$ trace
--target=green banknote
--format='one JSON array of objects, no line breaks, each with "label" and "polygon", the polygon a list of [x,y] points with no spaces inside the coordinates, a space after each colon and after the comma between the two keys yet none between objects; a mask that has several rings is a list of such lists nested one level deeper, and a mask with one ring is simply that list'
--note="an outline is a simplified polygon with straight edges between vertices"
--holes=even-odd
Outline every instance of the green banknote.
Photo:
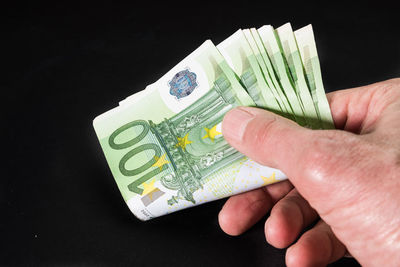
[{"label": "green banknote", "polygon": [[276,97],[272,92],[271,89],[264,79],[263,75],[259,66],[257,60],[242,31],[243,30],[239,30],[222,42],[217,47],[220,52],[230,66],[240,78],[240,80],[257,106],[270,110],[276,113],[283,113]]},{"label": "green banknote", "polygon": [[221,128],[221,122],[227,111],[238,106],[257,106],[285,116],[306,127],[330,129],[334,127],[329,105],[325,95],[314,37],[311,24],[293,33],[290,24],[286,24],[275,30],[270,26],[239,30],[216,47],[211,41],[207,41],[173,68],[156,82],[147,86],[144,90],[134,94],[119,102],[119,106],[95,118],[94,127],[110,168],[123,197],[131,211],[141,220],[146,220],[189,207],[250,190],[286,179],[285,174],[278,170],[257,164],[234,149],[224,140]]},{"label": "green banknote", "polygon": [[119,102],[119,104],[120,106],[128,104],[133,101],[137,101],[140,98],[142,98],[146,96],[147,95],[147,91],[146,89],[138,92],[137,92],[134,94],[130,96]]},{"label": "green banknote", "polygon": [[253,46],[256,51],[256,57],[259,64],[263,72],[264,76],[271,88],[273,88],[275,95],[279,102],[282,108],[282,111],[287,115],[285,116],[293,120],[294,120],[293,112],[287,99],[281,88],[279,83],[276,78],[275,72],[272,66],[263,44],[261,39],[256,29],[252,28],[246,31],[247,35],[246,34],[247,39],[253,40]]},{"label": "green banknote", "polygon": [[123,197],[131,211],[141,220],[146,220],[192,206],[263,186],[287,178],[281,171],[260,165],[248,159],[229,145],[222,136],[221,122],[225,113],[232,108],[238,106],[254,106],[255,104],[238,81],[234,73],[211,41],[207,41],[155,83],[147,87],[144,93],[134,96],[118,107],[99,116],[93,122],[95,130],[111,170]]},{"label": "green banknote", "polygon": [[295,31],[295,36],[299,50],[305,70],[305,77],[311,92],[315,107],[321,122],[323,129],[333,129],[334,125],[331,113],[329,104],[326,97],[322,79],[320,67],[317,50],[314,38],[313,30],[311,24]]},{"label": "green banknote", "polygon": [[284,114],[291,114],[287,111],[286,107],[280,98],[280,97],[274,85],[270,79],[268,73],[264,72],[267,70],[264,67],[262,58],[261,54],[253,37],[249,29],[244,29],[243,32],[246,39],[248,43],[249,44],[253,54],[254,54],[258,64],[261,70],[262,76],[262,77],[266,82],[268,85],[269,90],[271,91],[276,100],[280,106],[283,113]]},{"label": "green banknote", "polygon": [[287,23],[282,26],[276,29],[276,31],[279,37],[282,49],[284,55],[291,75],[290,74],[291,79],[294,83],[299,100],[302,105],[306,120],[310,128],[321,128],[320,121],[318,116],[311,96],[310,91],[306,82],[303,70],[303,66],[300,54],[298,49],[293,31],[290,23]]},{"label": "green banknote", "polygon": [[273,67],[281,85],[281,87],[284,92],[287,99],[293,111],[296,120],[300,125],[305,126],[308,124],[305,118],[301,103],[296,92],[296,90],[290,76],[289,70],[281,51],[279,39],[271,25],[266,25],[257,30],[262,41],[270,59]]}]

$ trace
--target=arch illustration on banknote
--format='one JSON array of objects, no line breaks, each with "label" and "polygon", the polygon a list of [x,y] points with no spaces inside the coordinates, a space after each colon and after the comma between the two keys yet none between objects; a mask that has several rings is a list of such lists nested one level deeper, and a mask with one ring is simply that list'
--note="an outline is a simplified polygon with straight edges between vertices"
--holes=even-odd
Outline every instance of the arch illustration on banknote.
[{"label": "arch illustration on banknote", "polygon": [[[169,205],[175,205],[180,199],[196,203],[192,193],[202,188],[206,178],[220,169],[245,156],[230,146],[221,135],[220,124],[226,112],[232,108],[241,104],[234,91],[231,87],[231,83],[223,73],[214,83],[214,86],[204,95],[194,103],[174,116],[156,124],[150,120],[146,126],[140,125],[146,133],[145,143],[156,145],[160,150],[151,147],[147,149],[153,151],[148,158],[150,159],[146,166],[154,166],[161,156],[165,154],[164,164],[153,170],[151,175],[145,175],[128,185],[129,190],[142,195],[143,190],[139,186],[156,175],[161,174],[160,182],[167,189],[176,191],[176,194],[167,200]],[[126,173],[124,162],[120,166],[121,173]]]}]

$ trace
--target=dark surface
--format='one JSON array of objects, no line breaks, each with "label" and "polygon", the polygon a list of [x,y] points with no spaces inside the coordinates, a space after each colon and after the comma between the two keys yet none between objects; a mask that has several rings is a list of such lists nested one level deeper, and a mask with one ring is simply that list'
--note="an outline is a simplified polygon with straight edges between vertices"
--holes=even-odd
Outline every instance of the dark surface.
[{"label": "dark surface", "polygon": [[[280,6],[262,6],[246,2],[246,7],[229,8],[216,4],[205,6],[200,3],[190,2],[160,6],[153,2],[146,8],[138,8],[134,3],[130,6],[110,5],[100,2],[93,4],[37,4],[1,8],[1,64],[3,68],[1,81],[2,105],[3,166],[5,170],[0,181],[0,265],[64,265],[199,266],[283,266],[285,250],[274,249],[265,242],[262,221],[240,237],[228,237],[219,228],[216,216],[225,201],[218,201],[146,222],[138,221],[130,212],[124,203],[110,172],[92,127],[93,118],[117,105],[120,100],[152,83],[208,38],[217,44],[238,29],[267,24],[278,26],[290,20],[295,29],[313,22],[325,86],[328,91],[362,85],[398,76],[400,72],[400,45],[397,16],[392,15],[396,8],[385,6],[370,6],[326,5],[316,8],[311,5],[295,6],[285,3]],[[353,259],[342,259],[333,266],[358,266]]]}]

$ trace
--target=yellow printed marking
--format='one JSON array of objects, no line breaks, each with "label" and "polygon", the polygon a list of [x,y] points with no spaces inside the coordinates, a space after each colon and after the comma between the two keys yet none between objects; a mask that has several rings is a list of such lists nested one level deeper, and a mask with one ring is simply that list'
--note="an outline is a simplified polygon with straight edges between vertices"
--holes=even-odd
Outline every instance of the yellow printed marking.
[{"label": "yellow printed marking", "polygon": [[184,151],[186,147],[186,145],[193,143],[191,142],[193,141],[188,140],[188,134],[190,133],[187,133],[183,138],[177,137],[178,141],[178,143],[174,146],[179,147],[181,147]]},{"label": "yellow printed marking", "polygon": [[[155,187],[154,186],[155,180],[152,180],[152,181],[148,183],[144,183],[142,184],[143,186],[143,190],[142,195],[145,195],[149,193],[155,189],[157,188]],[[150,197],[150,199],[152,199],[152,195],[148,197]]]},{"label": "yellow printed marking", "polygon": [[166,154],[165,154],[160,157],[154,156],[155,161],[157,161],[151,166],[154,167],[159,167],[161,171],[162,170],[162,166],[166,164],[170,163],[166,158]]},{"label": "yellow printed marking", "polygon": [[217,125],[216,125],[210,129],[206,128],[203,129],[206,131],[206,135],[202,137],[202,139],[209,138],[213,141],[214,141],[215,137],[215,136],[223,134],[222,133],[217,131],[216,129]]},{"label": "yellow printed marking", "polygon": [[274,171],[270,177],[261,176],[262,180],[264,181],[263,185],[271,184],[272,183],[277,181],[275,177],[275,173]]}]

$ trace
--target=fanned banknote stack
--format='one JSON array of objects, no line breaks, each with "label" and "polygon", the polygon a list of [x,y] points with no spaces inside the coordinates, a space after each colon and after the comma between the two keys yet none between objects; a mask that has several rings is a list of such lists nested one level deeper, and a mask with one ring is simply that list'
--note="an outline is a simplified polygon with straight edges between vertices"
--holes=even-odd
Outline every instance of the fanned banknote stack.
[{"label": "fanned banknote stack", "polygon": [[305,127],[317,129],[329,129],[334,127],[329,107],[323,86],[317,51],[311,24],[293,32],[291,25],[288,23],[276,29],[270,26],[239,30],[216,47],[209,39],[158,80],[144,89],[120,102],[119,106],[95,118],[93,124],[112,173],[123,197],[133,214],[141,220],[147,220],[179,210],[260,187],[286,179],[286,175],[279,170],[257,164],[230,146],[224,139],[221,129],[221,122],[226,112],[237,106],[255,106],[277,113],[290,119]]}]

